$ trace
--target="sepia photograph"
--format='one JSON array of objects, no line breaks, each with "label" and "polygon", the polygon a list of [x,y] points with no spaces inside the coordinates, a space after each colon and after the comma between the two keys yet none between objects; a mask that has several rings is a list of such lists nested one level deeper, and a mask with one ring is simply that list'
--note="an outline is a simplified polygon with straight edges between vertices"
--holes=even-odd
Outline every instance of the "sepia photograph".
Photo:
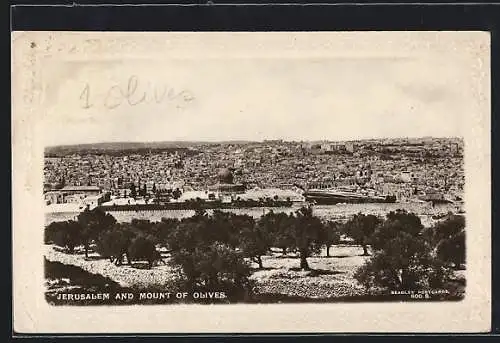
[{"label": "sepia photograph", "polygon": [[29,91],[19,95],[24,115],[13,116],[14,129],[24,125],[24,153],[18,156],[25,169],[17,184],[28,188],[33,210],[22,213],[23,221],[35,220],[14,243],[15,249],[29,240],[37,248],[41,279],[32,280],[48,308],[117,309],[133,305],[143,308],[207,305],[298,305],[328,304],[344,306],[398,304],[461,304],[477,294],[480,271],[489,261],[489,225],[489,35],[447,32],[393,33],[234,33],[92,34],[91,33],[19,33],[18,62],[30,65],[33,73],[22,80]]}]

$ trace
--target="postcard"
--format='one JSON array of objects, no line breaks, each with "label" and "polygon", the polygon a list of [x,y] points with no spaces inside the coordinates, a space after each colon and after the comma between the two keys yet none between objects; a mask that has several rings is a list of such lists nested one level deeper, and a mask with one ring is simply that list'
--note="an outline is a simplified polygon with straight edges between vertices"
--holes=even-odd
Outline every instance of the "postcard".
[{"label": "postcard", "polygon": [[13,265],[13,301],[14,329],[19,333],[198,333],[437,332],[482,332],[490,330],[491,303],[490,40],[488,32],[440,32],[16,32],[12,33]]}]

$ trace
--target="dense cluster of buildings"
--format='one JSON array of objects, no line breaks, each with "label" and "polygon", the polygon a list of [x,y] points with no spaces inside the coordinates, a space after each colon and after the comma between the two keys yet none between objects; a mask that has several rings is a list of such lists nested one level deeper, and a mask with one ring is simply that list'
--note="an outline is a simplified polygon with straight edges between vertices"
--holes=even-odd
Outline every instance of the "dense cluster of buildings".
[{"label": "dense cluster of buildings", "polygon": [[245,198],[246,194],[269,197],[277,196],[291,198],[302,189],[340,187],[383,195],[395,195],[398,201],[410,201],[431,196],[457,200],[461,199],[464,185],[463,144],[462,139],[445,139],[423,138],[419,139],[396,139],[341,142],[291,142],[279,140],[243,143],[193,144],[187,152],[147,151],[119,156],[103,153],[82,154],[77,153],[56,157],[46,157],[44,169],[45,185],[45,198],[48,203],[83,201],[99,203],[109,201],[103,194],[115,199],[126,198],[167,201],[189,199],[188,194],[225,196],[238,193],[240,198]]}]

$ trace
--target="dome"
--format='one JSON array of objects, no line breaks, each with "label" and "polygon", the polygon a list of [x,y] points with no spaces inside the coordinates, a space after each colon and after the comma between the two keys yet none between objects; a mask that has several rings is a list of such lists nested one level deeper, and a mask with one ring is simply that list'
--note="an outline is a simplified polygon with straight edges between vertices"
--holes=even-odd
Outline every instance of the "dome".
[{"label": "dome", "polygon": [[233,175],[229,169],[225,168],[226,169],[222,169],[218,174],[219,182],[222,183],[229,184],[233,183]]}]

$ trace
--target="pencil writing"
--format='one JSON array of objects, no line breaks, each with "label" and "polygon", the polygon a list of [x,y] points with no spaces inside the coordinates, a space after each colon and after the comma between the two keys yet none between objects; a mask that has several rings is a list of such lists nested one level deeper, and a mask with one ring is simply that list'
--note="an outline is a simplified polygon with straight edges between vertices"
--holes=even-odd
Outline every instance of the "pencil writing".
[{"label": "pencil writing", "polygon": [[86,83],[80,94],[81,108],[88,109],[100,105],[107,109],[115,109],[121,106],[136,106],[142,104],[149,104],[153,103],[160,104],[168,101],[173,102],[177,102],[179,106],[184,103],[189,103],[195,99],[193,93],[186,89],[179,90],[165,85],[157,86],[153,86],[149,83],[141,82],[138,76],[133,75],[128,78],[126,82],[121,84],[115,84],[109,87],[104,93],[94,94],[89,83]]}]

